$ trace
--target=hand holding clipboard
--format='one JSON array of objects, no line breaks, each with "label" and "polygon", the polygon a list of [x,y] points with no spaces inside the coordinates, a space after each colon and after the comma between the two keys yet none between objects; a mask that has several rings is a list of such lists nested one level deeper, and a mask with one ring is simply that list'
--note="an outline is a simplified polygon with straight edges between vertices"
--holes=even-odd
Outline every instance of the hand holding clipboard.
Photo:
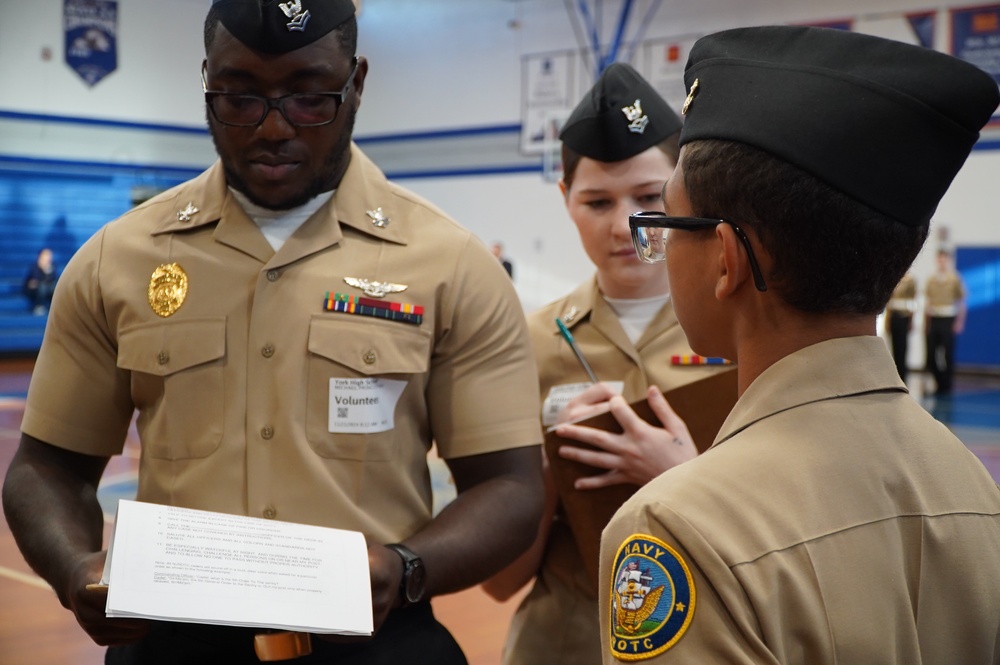
[{"label": "hand holding clipboard", "polygon": [[[590,490],[580,490],[575,487],[576,480],[600,474],[600,470],[590,465],[564,458],[558,452],[561,446],[587,447],[584,443],[559,436],[553,428],[545,434],[545,450],[563,509],[570,527],[581,553],[595,593],[597,589],[601,532],[617,509],[639,488],[633,484],[618,484]],[[674,412],[684,421],[698,450],[703,452],[710,446],[737,399],[737,377],[734,369],[667,391],[664,395]],[[624,430],[610,410],[572,424],[619,434]],[[646,399],[629,405],[638,417],[652,425],[662,426]]]}]

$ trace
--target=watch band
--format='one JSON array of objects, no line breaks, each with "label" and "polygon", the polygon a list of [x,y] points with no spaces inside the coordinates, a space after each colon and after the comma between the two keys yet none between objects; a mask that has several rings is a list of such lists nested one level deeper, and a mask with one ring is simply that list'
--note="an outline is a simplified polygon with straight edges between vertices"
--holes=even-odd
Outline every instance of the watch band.
[{"label": "watch band", "polygon": [[[393,543],[384,546],[394,551],[403,559],[404,571],[400,583],[399,594],[403,608],[423,599],[424,591],[424,569],[421,557],[408,547],[400,543]],[[417,597],[411,597],[411,591],[415,592]],[[410,586],[416,586],[416,589],[411,589]]]}]

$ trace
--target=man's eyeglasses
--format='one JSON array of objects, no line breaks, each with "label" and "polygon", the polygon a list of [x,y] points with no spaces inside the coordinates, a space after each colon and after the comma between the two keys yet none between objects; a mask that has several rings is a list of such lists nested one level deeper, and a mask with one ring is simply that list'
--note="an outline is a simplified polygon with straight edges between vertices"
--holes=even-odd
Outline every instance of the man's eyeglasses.
[{"label": "man's eyeglasses", "polygon": [[243,127],[255,127],[261,124],[272,108],[276,108],[288,123],[297,127],[308,127],[319,126],[331,123],[336,119],[339,109],[352,85],[358,65],[358,59],[354,57],[352,70],[342,90],[335,92],[305,93],[296,93],[273,98],[250,94],[234,93],[208,90],[205,67],[202,68],[202,81],[206,102],[213,116],[222,124]]},{"label": "man's eyeglasses", "polygon": [[714,228],[720,224],[727,224],[732,227],[735,233],[747,251],[755,286],[759,291],[764,292],[767,288],[749,239],[743,230],[737,224],[725,220],[694,217],[673,217],[657,211],[639,212],[629,215],[629,225],[634,246],[640,260],[647,263],[655,263],[665,260],[666,229],[694,231]]}]

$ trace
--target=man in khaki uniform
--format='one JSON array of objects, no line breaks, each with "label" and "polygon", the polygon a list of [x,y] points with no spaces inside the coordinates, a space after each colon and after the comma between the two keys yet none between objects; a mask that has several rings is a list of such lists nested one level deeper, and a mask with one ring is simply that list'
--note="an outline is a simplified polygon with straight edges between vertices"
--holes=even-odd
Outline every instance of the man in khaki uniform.
[{"label": "man in khaki uniform", "polygon": [[[659,390],[665,391],[706,378],[732,366],[692,364],[692,352],[674,314],[665,272],[639,261],[632,249],[627,215],[644,207],[660,208],[659,191],[676,164],[679,117],[660,96],[631,66],[618,62],[607,68],[570,115],[561,132],[563,175],[560,186],[569,215],[596,270],[595,275],[566,296],[531,313],[528,318],[542,396],[541,419],[545,427],[574,418],[571,412],[605,408],[613,395],[612,407],[624,431],[618,436],[592,428],[565,426],[559,435],[594,445],[595,449],[564,445],[561,456],[593,466],[592,474],[578,480],[575,490],[594,503],[606,498],[589,490],[612,485],[641,485],[664,470],[697,454],[692,442],[682,442],[669,427],[654,427],[640,420],[627,404],[647,397],[652,408],[669,408]],[[582,551],[572,533],[576,526],[551,482],[546,510],[535,544],[520,559],[483,586],[501,601],[532,580],[533,588],[517,610],[503,651],[503,665],[587,665],[601,662],[595,579],[597,551]],[[560,319],[599,382],[596,386],[559,329]],[[551,479],[566,460],[548,458]]]},{"label": "man in khaki uniform", "polygon": [[937,271],[928,279],[925,289],[925,308],[926,368],[935,379],[935,394],[939,396],[949,395],[952,391],[954,372],[954,354],[956,337],[964,330],[966,311],[966,290],[960,275],[954,270],[951,254],[946,250],[939,250],[937,254]]},{"label": "man in khaki uniform", "polygon": [[741,396],[710,450],[643,486],[618,512],[602,535],[601,618],[604,662],[817,664],[822,663],[996,663],[1000,627],[1000,489],[972,453],[908,395],[883,341],[876,337],[876,317],[926,239],[930,218],[1000,99],[995,81],[974,66],[933,51],[855,33],[805,27],[763,27],[727,31],[702,38],[693,46],[684,79],[689,88],[680,162],[663,192],[668,216],[633,215],[633,236],[641,256],[665,256],[677,316],[695,352],[736,358]]},{"label": "man in khaki uniform", "polygon": [[917,284],[911,273],[907,272],[893,291],[885,311],[885,327],[890,339],[890,344],[894,362],[901,380],[905,383],[908,375],[907,356],[909,335],[912,329],[913,314],[916,310]]},{"label": "man in khaki uniform", "polygon": [[[4,485],[5,512],[24,555],[97,643],[110,645],[108,663],[256,663],[253,629],[104,618],[104,595],[84,588],[100,579],[105,556],[96,487],[110,456],[120,453],[134,410],[142,446],[138,500],[361,531],[368,540],[375,639],[348,645],[314,639],[309,663],[465,663],[460,648],[432,615],[428,598],[478,583],[527,548],[542,505],[536,375],[521,308],[508,278],[482,244],[429,203],[389,182],[349,139],[367,70],[365,58],[355,57],[356,24],[351,0],[288,6],[245,0],[215,2],[206,20],[205,83],[210,125],[221,160],[202,175],[143,204],[98,232],[74,257],[61,280],[29,392],[21,444]],[[426,455],[433,441],[451,468],[460,494],[434,519]]]}]

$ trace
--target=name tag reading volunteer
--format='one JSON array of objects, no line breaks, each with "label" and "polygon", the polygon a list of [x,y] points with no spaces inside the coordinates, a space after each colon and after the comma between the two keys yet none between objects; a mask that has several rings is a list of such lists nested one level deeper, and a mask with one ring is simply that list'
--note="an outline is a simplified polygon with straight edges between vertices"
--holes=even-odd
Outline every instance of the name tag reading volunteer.
[{"label": "name tag reading volunteer", "polygon": [[339,378],[330,378],[328,431],[332,433],[375,433],[394,429],[394,414],[396,405],[408,382],[378,378],[347,379]]},{"label": "name tag reading volunteer", "polygon": [[[551,388],[543,404],[542,411],[542,422],[544,426],[551,426],[557,424],[559,412],[573,399],[593,384],[586,382],[557,385]],[[623,392],[624,382],[618,381],[602,381],[619,395]]]}]

